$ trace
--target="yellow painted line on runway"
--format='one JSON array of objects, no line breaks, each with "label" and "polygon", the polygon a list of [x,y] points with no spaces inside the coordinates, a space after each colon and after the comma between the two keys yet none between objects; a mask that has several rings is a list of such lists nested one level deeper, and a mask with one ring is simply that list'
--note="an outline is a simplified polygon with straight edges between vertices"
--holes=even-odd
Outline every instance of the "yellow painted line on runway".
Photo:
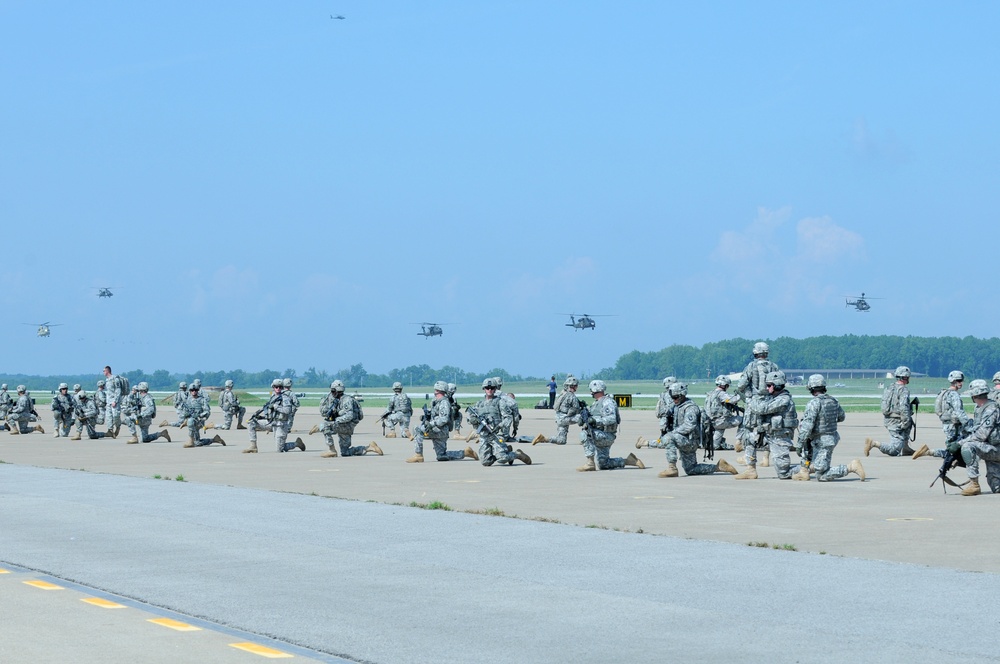
[{"label": "yellow painted line on runway", "polygon": [[149,622],[170,628],[179,631],[201,631],[201,628],[182,622],[167,618],[158,618],[156,619],[148,619]]},{"label": "yellow painted line on runway", "polygon": [[635,496],[634,499],[637,500],[643,500],[664,499],[674,499],[674,496],[656,495],[651,495],[649,496]]},{"label": "yellow painted line on runway", "polygon": [[0,568],[0,574],[6,574],[13,573],[9,570],[8,570]]},{"label": "yellow painted line on runway", "polygon": [[33,580],[29,581],[24,581],[23,583],[40,589],[47,590],[60,590],[64,589],[63,587],[47,582],[39,580]]},{"label": "yellow painted line on runway", "polygon": [[127,608],[127,607],[118,603],[108,600],[100,598],[83,598],[81,601],[98,607],[112,609]]},{"label": "yellow painted line on runway", "polygon": [[925,517],[896,517],[892,518],[887,518],[886,521],[933,521],[933,518]]},{"label": "yellow painted line on runway", "polygon": [[268,658],[291,658],[295,656],[288,653],[250,642],[231,643],[229,646]]}]

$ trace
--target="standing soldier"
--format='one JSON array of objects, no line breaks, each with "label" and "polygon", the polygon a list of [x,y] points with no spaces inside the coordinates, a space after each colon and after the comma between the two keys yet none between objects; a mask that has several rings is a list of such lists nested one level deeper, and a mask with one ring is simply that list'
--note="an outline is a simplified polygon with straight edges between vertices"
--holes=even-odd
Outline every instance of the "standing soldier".
[{"label": "standing soldier", "polygon": [[299,400],[292,389],[293,385],[292,379],[288,378],[282,379],[283,395],[287,396],[292,405],[292,406],[287,423],[287,427],[289,434],[292,430],[295,416],[300,406]]},{"label": "standing soldier", "polygon": [[188,448],[206,446],[216,442],[225,447],[224,441],[219,434],[210,439],[201,437],[200,432],[209,416],[211,410],[207,397],[200,395],[197,383],[193,381],[188,390],[189,394],[183,403],[181,415],[188,429],[188,440],[183,447]]},{"label": "standing soldier", "polygon": [[884,391],[881,403],[881,407],[884,418],[884,424],[891,438],[890,442],[881,443],[870,438],[865,439],[864,455],[868,457],[871,449],[877,449],[884,454],[891,456],[909,456],[913,454],[913,450],[908,445],[911,431],[914,425],[913,414],[913,407],[908,386],[910,380],[911,372],[907,366],[899,366],[895,371],[894,375],[897,380]]},{"label": "standing soldier", "polygon": [[173,404],[177,417],[176,421],[172,424],[165,419],[158,424],[162,427],[171,426],[179,427],[183,426],[183,404],[188,395],[188,384],[184,381],[180,381],[178,389],[173,398]]},{"label": "standing soldier", "polygon": [[234,415],[237,419],[237,430],[246,429],[243,423],[244,417],[246,412],[246,408],[241,406],[238,397],[233,391],[234,383],[232,380],[225,380],[224,389],[219,398],[219,406],[223,413],[223,423],[221,429],[229,431],[231,428]]},{"label": "standing soldier", "polygon": [[716,389],[706,395],[705,404],[705,410],[713,425],[713,443],[714,449],[719,450],[734,449],[725,440],[725,430],[729,428],[737,428],[743,421],[737,410],[740,398],[740,394],[730,395],[727,391],[732,382],[728,376],[720,375],[715,379]]},{"label": "standing soldier", "polygon": [[[165,429],[155,434],[149,435],[149,429],[156,414],[156,406],[154,398],[148,394],[148,385],[145,381],[137,384],[139,400],[134,413],[135,423],[138,428],[138,436],[134,436],[127,441],[128,444],[143,443],[149,443],[161,438],[171,443],[169,432]],[[219,442],[224,445],[220,438],[209,442]]]},{"label": "standing soldier", "polygon": [[104,438],[109,435],[102,432],[97,432],[94,427],[100,412],[94,400],[89,398],[85,391],[81,390],[78,396],[78,402],[75,408],[75,413],[78,423],[78,433],[71,437],[71,440],[81,440],[82,427],[86,429],[88,437],[90,440]]},{"label": "standing soldier", "polygon": [[702,411],[694,402],[687,398],[687,385],[676,382],[669,385],[668,393],[673,403],[673,428],[654,443],[649,443],[649,447],[658,447],[665,448],[668,468],[657,475],[661,478],[678,477],[677,461],[678,457],[686,475],[703,475],[721,472],[736,474],[737,470],[722,458],[716,463],[697,463],[697,450],[709,423],[702,421]]},{"label": "standing soldier", "polygon": [[74,412],[75,400],[68,392],[68,385],[65,383],[60,383],[56,394],[53,398],[51,404],[51,408],[54,418],[54,438],[69,437],[74,418]]},{"label": "standing soldier", "polygon": [[950,386],[939,393],[935,401],[935,413],[940,419],[945,437],[945,447],[931,450],[925,443],[913,453],[912,460],[927,455],[941,458],[945,456],[948,445],[964,437],[972,423],[971,419],[964,409],[960,392],[964,383],[964,373],[956,370],[949,373]]},{"label": "standing soldier", "polygon": [[979,459],[985,460],[988,486],[992,493],[1000,493],[1000,406],[989,398],[989,388],[984,380],[975,380],[970,383],[969,393],[976,405],[971,430],[967,436],[951,444],[949,449],[960,452],[965,463],[969,481],[963,489],[962,496],[980,495],[982,491],[979,482]]},{"label": "standing soldier", "polygon": [[337,456],[334,440],[334,433],[338,438],[341,457],[362,456],[370,452],[380,456],[384,453],[379,446],[373,441],[367,446],[351,446],[353,432],[363,417],[363,413],[357,401],[351,396],[345,394],[345,386],[342,380],[334,380],[331,384],[331,399],[324,414],[321,403],[321,413],[326,420],[321,429],[326,438],[329,451],[320,457],[332,458]]},{"label": "standing soldier", "polygon": [[[756,342],[753,348],[753,359],[744,369],[737,384],[736,392],[742,397],[746,407],[742,425],[738,430],[737,437],[739,441],[735,447],[738,452],[743,448],[759,439],[759,433],[757,429],[759,422],[756,411],[750,406],[753,400],[762,400],[768,398],[768,391],[765,385],[767,374],[780,370],[778,365],[769,359],[769,345],[764,342]],[[769,451],[763,450],[764,457],[761,466],[769,466]]]},{"label": "standing soldier", "polygon": [[411,398],[404,393],[402,383],[397,381],[393,383],[392,389],[394,394],[390,399],[383,417],[389,428],[385,438],[397,438],[396,425],[400,427],[401,435],[410,438],[410,422],[413,414]]},{"label": "standing soldier", "polygon": [[[793,480],[806,481],[810,480],[810,472],[815,472],[818,481],[829,481],[843,477],[850,473],[856,473],[864,482],[865,472],[859,459],[854,459],[847,465],[831,466],[832,453],[840,438],[836,425],[847,418],[837,399],[827,394],[826,378],[820,374],[814,374],[808,377],[807,386],[813,397],[807,405],[798,430],[798,442],[802,446],[804,462],[792,476]],[[811,446],[811,454],[807,451]]]},{"label": "standing soldier", "polygon": [[613,398],[606,394],[607,388],[604,380],[592,380],[589,385],[590,392],[595,401],[589,411],[583,411],[581,417],[582,430],[580,436],[586,459],[585,465],[576,469],[581,472],[614,469],[633,466],[644,470],[644,464],[631,452],[627,458],[610,458],[610,449],[615,441],[620,418],[618,407]]},{"label": "standing soldier", "polygon": [[117,436],[121,427],[121,411],[124,401],[129,395],[128,380],[120,375],[113,374],[110,366],[104,366],[104,373],[106,381],[107,401],[106,417],[105,418],[109,431],[113,431],[113,437]]},{"label": "standing soldier", "polygon": [[455,394],[457,390],[457,385],[453,383],[448,383],[447,397],[451,406],[452,412],[453,437],[465,439],[461,434],[461,428],[463,420],[463,416],[460,405],[455,398]]},{"label": "standing soldier", "polygon": [[11,434],[17,435],[30,433],[32,432],[45,433],[43,428],[39,424],[32,427],[28,425],[33,415],[34,407],[30,397],[24,385],[18,385],[16,389],[18,394],[18,398],[12,407],[9,415],[9,419],[11,423]]},{"label": "standing soldier", "polygon": [[430,439],[434,447],[436,459],[440,461],[460,460],[464,458],[479,459],[471,447],[466,447],[465,451],[457,450],[447,451],[448,434],[453,425],[453,417],[452,404],[448,394],[448,384],[443,381],[437,381],[434,385],[434,400],[430,410],[430,422],[423,422],[414,428],[415,451],[414,455],[406,460],[407,463],[420,463],[424,462],[423,453],[423,443],[425,438]]},{"label": "standing soldier", "polygon": [[105,413],[107,405],[107,396],[105,388],[105,380],[101,379],[97,381],[97,388],[91,401],[93,405],[97,410],[97,414],[95,419],[91,420],[91,425],[103,425],[105,421]]},{"label": "standing soldier", "polygon": [[793,445],[792,438],[799,423],[792,395],[786,388],[786,378],[784,372],[777,370],[766,374],[765,388],[770,395],[766,398],[755,398],[747,407],[747,414],[751,413],[751,409],[758,422],[757,426],[758,438],[750,442],[746,449],[747,469],[736,476],[736,479],[758,479],[756,467],[756,454],[758,445],[764,445],[769,452],[779,479],[791,479],[792,472],[790,454]]},{"label": "standing soldier", "polygon": [[0,430],[11,430],[10,426],[7,422],[7,418],[14,404],[12,397],[8,394],[8,385],[4,382],[0,387]]}]

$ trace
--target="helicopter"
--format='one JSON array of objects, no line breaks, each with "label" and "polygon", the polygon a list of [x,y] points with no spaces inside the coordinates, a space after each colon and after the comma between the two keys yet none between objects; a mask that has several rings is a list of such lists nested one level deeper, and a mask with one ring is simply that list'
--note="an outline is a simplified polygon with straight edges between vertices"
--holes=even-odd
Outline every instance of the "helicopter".
[{"label": "helicopter", "polygon": [[50,337],[50,327],[61,325],[62,324],[54,324],[47,322],[43,323],[35,324],[24,324],[27,325],[37,325],[37,337]]},{"label": "helicopter", "polygon": [[572,322],[564,324],[577,330],[596,329],[596,322],[593,318],[600,317],[606,317],[612,315],[592,315],[584,314],[579,316],[571,313],[561,314],[559,315],[569,315]]},{"label": "helicopter", "polygon": [[866,298],[866,295],[863,291],[860,296],[853,300],[849,299],[855,296],[846,296],[846,307],[854,306],[858,312],[870,312],[871,306],[866,299],[884,299],[882,298]]},{"label": "helicopter", "polygon": [[114,294],[111,289],[115,287],[101,287],[99,288],[93,288],[98,291],[97,297],[102,298],[108,298],[113,297]]},{"label": "helicopter", "polygon": [[435,336],[442,336],[443,334],[442,324],[424,322],[420,324],[422,329],[417,334],[426,338],[429,338]]},{"label": "helicopter", "polygon": [[330,17],[331,19],[340,20],[345,20],[346,18],[345,16],[341,15],[337,15],[335,16],[331,14]]}]

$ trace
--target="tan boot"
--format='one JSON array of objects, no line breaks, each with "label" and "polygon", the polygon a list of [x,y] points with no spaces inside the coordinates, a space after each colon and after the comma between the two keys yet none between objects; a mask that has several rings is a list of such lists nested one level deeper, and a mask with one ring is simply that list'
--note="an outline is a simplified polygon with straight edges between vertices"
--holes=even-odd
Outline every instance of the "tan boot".
[{"label": "tan boot", "polygon": [[58,428],[57,428],[53,436],[53,438],[59,438],[60,436],[60,434]]},{"label": "tan boot", "polygon": [[309,430],[308,435],[312,435],[320,431],[320,427],[319,425],[315,425]]},{"label": "tan boot", "polygon": [[520,449],[517,449],[515,452],[516,458],[526,465],[532,465],[532,459]]},{"label": "tan boot", "polygon": [[741,480],[751,479],[754,480],[758,479],[758,475],[755,466],[750,466],[744,471],[734,476],[734,479]]},{"label": "tan boot", "polygon": [[132,435],[126,442],[126,444],[136,444],[139,442],[137,437],[136,435]]},{"label": "tan boot", "polygon": [[634,466],[640,469],[645,469],[645,466],[641,460],[636,457],[633,453],[631,452],[625,460],[625,466]]},{"label": "tan boot", "polygon": [[803,464],[798,471],[792,475],[792,479],[796,481],[809,481],[810,477],[809,468]]},{"label": "tan boot", "polygon": [[868,457],[872,448],[879,449],[879,443],[870,438],[866,438],[864,445],[864,456]]},{"label": "tan boot", "polygon": [[668,463],[668,468],[658,474],[658,478],[664,478],[679,477],[679,472],[676,463]]},{"label": "tan boot", "polygon": [[761,455],[761,459],[758,464],[762,467],[770,467],[770,451],[762,451]]},{"label": "tan boot", "polygon": [[334,446],[329,446],[328,451],[320,455],[322,459],[323,458],[337,458],[338,454]]},{"label": "tan boot", "polygon": [[475,450],[471,447],[466,447],[464,451],[464,458],[470,458],[478,462],[479,457]]},{"label": "tan boot", "polygon": [[407,429],[404,429],[402,433],[403,438],[404,437],[412,440],[412,436],[411,432]]},{"label": "tan boot", "polygon": [[172,442],[170,435],[167,429],[164,429],[159,432],[159,437],[164,439],[168,442]]},{"label": "tan boot", "polygon": [[854,459],[849,463],[847,467],[848,473],[854,473],[858,475],[861,481],[865,481],[866,475],[864,470],[859,459]]},{"label": "tan boot", "polygon": [[737,469],[723,459],[720,459],[718,463],[718,471],[721,472],[728,473],[732,475],[737,475],[738,473]]},{"label": "tan boot", "polygon": [[917,450],[916,450],[912,456],[912,459],[916,459],[925,455],[929,455],[930,451],[928,445],[924,444]]},{"label": "tan boot", "polygon": [[379,447],[375,441],[373,441],[367,446],[366,451],[379,456],[383,456],[383,450]]},{"label": "tan boot", "polygon": [[547,441],[546,437],[542,434],[538,434],[532,441],[532,446],[537,445],[537,444],[547,442]]},{"label": "tan boot", "polygon": [[11,424],[10,427],[10,433],[13,435],[19,435],[20,433],[19,428],[19,424],[15,422],[15,423]]},{"label": "tan boot", "polygon": [[75,433],[74,435],[70,437],[70,440],[77,441],[81,440],[81,438],[82,438],[80,433]]},{"label": "tan boot", "polygon": [[215,435],[212,440],[212,443],[217,443],[221,445],[222,446],[226,446],[225,442],[220,435]]},{"label": "tan boot", "polygon": [[164,420],[160,422],[158,426],[162,427],[166,427],[170,425],[169,424],[168,420],[164,419]]},{"label": "tan boot", "polygon": [[467,442],[471,442],[476,439],[478,439],[478,435],[475,431],[471,431],[465,438],[466,443]]},{"label": "tan boot", "polygon": [[454,430],[451,435],[451,438],[456,440],[463,439],[464,441],[464,437],[458,430]]},{"label": "tan boot", "polygon": [[744,456],[739,456],[737,457],[736,458],[736,464],[741,466],[745,466],[747,465],[747,461],[746,461]]},{"label": "tan boot", "polygon": [[970,479],[967,485],[962,489],[961,495],[968,496],[981,495],[981,489],[977,478],[973,479]]},{"label": "tan boot", "polygon": [[594,458],[588,457],[584,465],[575,469],[579,472],[583,472],[596,471],[596,466]]},{"label": "tan boot", "polygon": [[214,423],[208,422],[204,424],[204,430],[206,431],[210,429],[214,429],[216,425]]},{"label": "tan boot", "polygon": [[183,448],[191,448],[196,447],[194,438],[190,437],[189,437],[188,441],[184,444]]},{"label": "tan boot", "polygon": [[423,463],[424,459],[423,454],[414,454],[411,458],[406,459],[406,463]]},{"label": "tan boot", "polygon": [[744,450],[744,446],[742,441],[738,438],[734,444],[734,451],[737,453],[742,453]]},{"label": "tan boot", "polygon": [[45,432],[42,426],[40,425],[36,425],[33,429],[33,431],[44,434]]},{"label": "tan boot", "polygon": [[649,446],[648,444],[648,440],[643,437],[643,436],[639,435],[635,444],[636,449],[641,449]]},{"label": "tan boot", "polygon": [[252,443],[251,446],[242,450],[242,453],[247,454],[254,454],[258,453],[258,449],[257,448],[256,443]]},{"label": "tan boot", "polygon": [[389,431],[385,434],[385,438],[397,438],[397,434],[394,429]]}]

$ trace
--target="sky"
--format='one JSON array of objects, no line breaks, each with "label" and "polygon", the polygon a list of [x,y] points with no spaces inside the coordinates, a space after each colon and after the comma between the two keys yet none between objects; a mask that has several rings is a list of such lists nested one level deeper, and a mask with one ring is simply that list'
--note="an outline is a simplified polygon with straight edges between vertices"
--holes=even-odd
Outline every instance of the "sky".
[{"label": "sky", "polygon": [[[102,0],[85,3],[0,0],[0,206],[4,253],[0,339],[5,373],[76,374],[110,365],[116,370],[339,369],[360,363],[372,374],[418,364],[546,376],[553,372],[591,373],[610,366],[624,353],[734,338],[860,334],[995,337],[1000,317],[989,276],[997,256],[1000,158],[997,3],[787,2],[279,0],[148,3]],[[603,314],[594,330],[572,330],[565,313]],[[845,308],[845,296],[878,296],[867,314]],[[443,337],[418,337],[421,322],[445,323]],[[34,334],[40,322],[59,323],[48,339]],[[114,286],[114,298],[95,297],[102,286]]]}]

